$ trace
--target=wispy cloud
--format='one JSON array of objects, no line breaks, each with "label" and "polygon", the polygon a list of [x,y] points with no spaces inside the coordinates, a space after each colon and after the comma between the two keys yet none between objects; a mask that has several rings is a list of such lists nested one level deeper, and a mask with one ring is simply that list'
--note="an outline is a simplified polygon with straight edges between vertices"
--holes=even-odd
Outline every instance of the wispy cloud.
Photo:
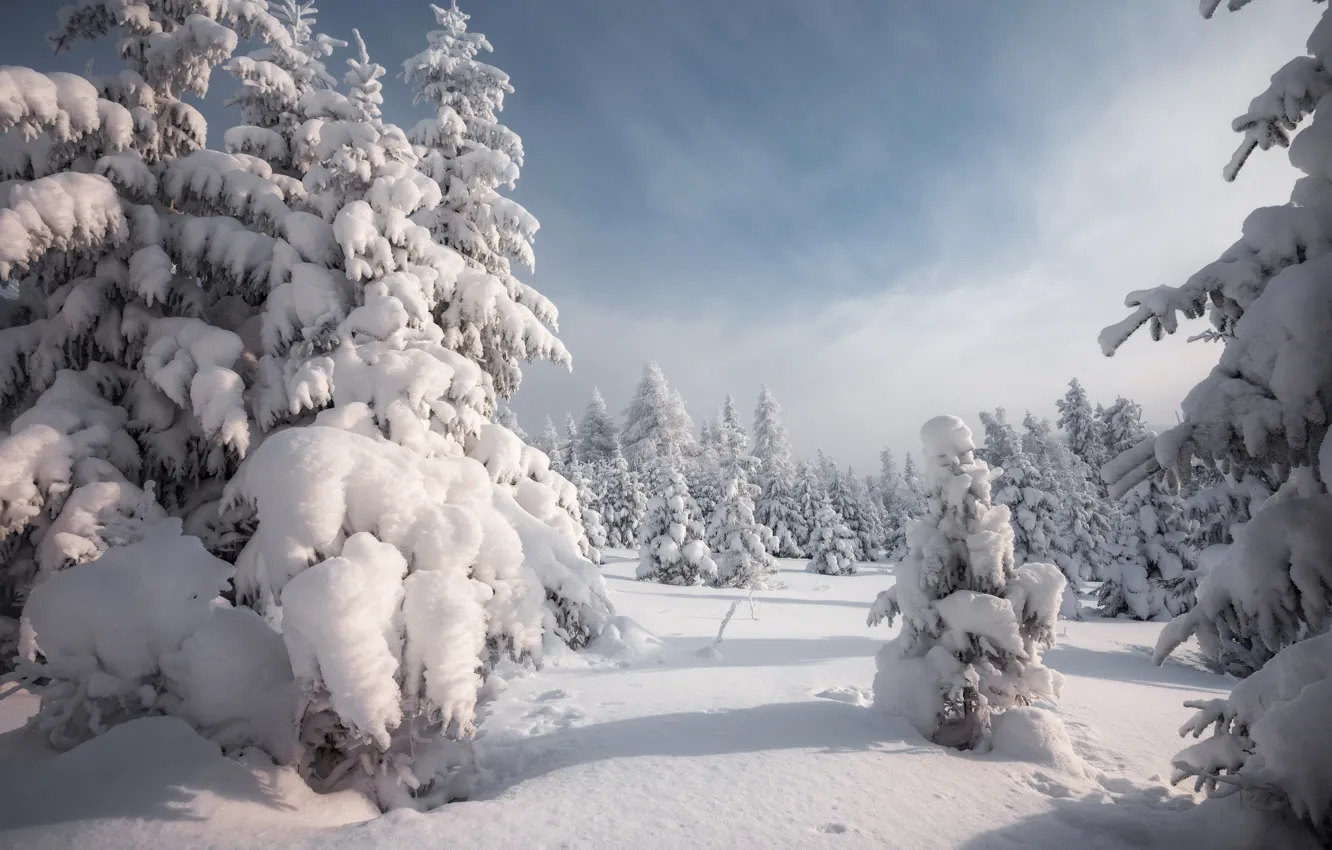
[{"label": "wispy cloud", "polygon": [[[576,355],[574,377],[534,369],[516,404],[521,417],[579,408],[594,383],[615,403],[625,401],[644,359],[656,357],[699,414],[708,413],[729,390],[747,402],[765,381],[783,403],[798,450],[828,449],[846,462],[870,466],[880,445],[914,451],[918,423],[941,411],[967,416],[997,405],[1049,415],[1068,378],[1078,375],[1095,397],[1109,401],[1122,392],[1140,400],[1153,422],[1170,424],[1183,393],[1216,361],[1217,347],[1134,339],[1112,360],[1096,349],[1097,330],[1123,315],[1122,298],[1129,290],[1179,282],[1237,238],[1243,217],[1256,206],[1285,201],[1293,174],[1279,154],[1258,158],[1236,184],[1224,184],[1218,175],[1234,144],[1228,121],[1301,44],[1317,9],[1257,3],[1250,11],[1210,22],[1166,14],[1150,37],[1127,41],[1123,55],[1081,78],[1041,79],[1041,51],[1028,66],[1013,52],[1006,75],[1043,81],[1029,92],[1008,92],[1007,97],[1043,97],[1042,120],[1000,138],[975,138],[976,155],[929,174],[927,200],[917,212],[918,250],[911,266],[890,273],[877,258],[901,248],[892,210],[867,213],[866,227],[796,250],[775,252],[785,267],[751,256],[752,275],[783,274],[768,298],[695,300],[645,311],[640,301],[561,293],[563,336]],[[658,184],[677,188],[672,204],[710,198],[713,187],[694,185],[702,171],[644,136],[643,144],[659,154]],[[752,140],[736,142],[705,134],[687,149],[712,149],[724,160],[740,156]],[[1172,28],[1199,27],[1200,35],[1180,40]],[[767,164],[760,151],[749,162]]]}]

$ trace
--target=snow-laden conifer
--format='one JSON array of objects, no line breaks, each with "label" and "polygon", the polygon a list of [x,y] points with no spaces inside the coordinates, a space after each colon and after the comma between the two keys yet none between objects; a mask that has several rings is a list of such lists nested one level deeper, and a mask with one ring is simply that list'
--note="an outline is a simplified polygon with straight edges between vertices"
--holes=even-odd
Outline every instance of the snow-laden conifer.
[{"label": "snow-laden conifer", "polygon": [[658,465],[657,493],[650,499],[639,532],[639,563],[636,573],[638,579],[676,585],[692,585],[717,581],[718,571],[705,540],[705,528],[684,476],[667,459]]},{"label": "snow-laden conifer", "polygon": [[645,471],[655,463],[673,454],[678,458],[689,457],[694,442],[692,422],[680,396],[669,385],[659,366],[654,362],[648,362],[627,411],[620,437],[621,450],[634,470]]},{"label": "snow-laden conifer", "polygon": [[639,528],[647,509],[647,497],[640,476],[633,471],[617,447],[610,462],[598,468],[597,487],[602,496],[598,506],[606,530],[608,547],[626,549],[637,549]]},{"label": "snow-laden conifer", "polygon": [[874,687],[876,708],[907,717],[922,733],[937,743],[964,749],[985,747],[992,713],[1058,696],[1059,675],[1041,665],[1040,651],[1051,645],[1065,580],[1056,566],[1033,563],[1014,569],[1012,528],[1007,507],[991,503],[990,488],[993,472],[985,462],[976,459],[970,429],[957,417],[941,416],[928,421],[921,430],[929,509],[908,527],[910,554],[897,566],[897,583],[877,598],[868,620],[872,624],[902,616],[902,631],[878,653]]},{"label": "snow-laden conifer", "polygon": [[814,527],[810,534],[808,545],[809,559],[805,569],[810,572],[832,575],[852,575],[856,573],[856,536],[845,524],[826,498],[816,511]]},{"label": "snow-laden conifer", "polygon": [[445,334],[443,344],[477,362],[492,378],[496,396],[508,399],[521,381],[520,362],[545,359],[568,367],[570,355],[552,332],[558,316],[553,303],[513,275],[513,263],[530,270],[535,266],[531,242],[540,224],[523,206],[499,193],[502,187],[514,187],[524,156],[521,138],[497,119],[506,95],[514,90],[506,73],[477,59],[492,47],[483,35],[466,30],[469,17],[453,5],[447,8],[431,5],[438,28],[427,33],[428,47],[404,63],[403,77],[414,91],[416,102],[426,104],[434,114],[418,122],[407,135],[420,154],[419,169],[439,186],[441,203],[414,216],[439,242],[465,258],[467,268],[435,309]]},{"label": "snow-laden conifer", "polygon": [[755,518],[771,532],[772,554],[781,558],[797,558],[803,555],[799,540],[807,533],[795,494],[796,469],[792,457],[788,434],[781,418],[781,408],[766,386],[761,388],[755,415],[753,453],[759,463],[757,478],[759,490],[755,508]]},{"label": "snow-laden conifer", "polygon": [[618,435],[614,422],[609,413],[605,402],[598,389],[594,388],[578,430],[577,453],[582,462],[593,464],[605,464],[610,463],[619,447]]}]

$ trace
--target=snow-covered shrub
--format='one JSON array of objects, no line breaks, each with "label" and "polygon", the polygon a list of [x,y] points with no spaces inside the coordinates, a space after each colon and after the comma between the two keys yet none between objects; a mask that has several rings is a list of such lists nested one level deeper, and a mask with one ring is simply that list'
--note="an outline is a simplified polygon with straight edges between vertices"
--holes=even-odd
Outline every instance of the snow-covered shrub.
[{"label": "snow-covered shrub", "polygon": [[719,572],[705,541],[705,528],[683,475],[668,465],[663,466],[658,479],[658,492],[649,500],[647,512],[639,529],[640,561],[636,573],[638,579],[678,585],[691,585],[715,581]]},{"label": "snow-covered shrub", "polygon": [[897,584],[877,597],[868,619],[870,625],[903,617],[901,633],[881,649],[876,657],[875,704],[880,710],[904,716],[933,742],[964,749],[986,746],[992,713],[1058,696],[1060,676],[1041,664],[1040,651],[1051,645],[1065,581],[1057,566],[1037,563],[1014,568],[1012,528],[1007,507],[991,502],[990,484],[995,473],[984,461],[976,460],[970,429],[957,417],[939,415],[921,429],[929,510],[908,526],[909,555],[897,567]]},{"label": "snow-covered shrub", "polygon": [[808,546],[810,558],[806,566],[806,571],[831,575],[852,575],[856,573],[856,547],[855,536],[829,504],[824,504],[818,511],[815,526],[809,537]]}]

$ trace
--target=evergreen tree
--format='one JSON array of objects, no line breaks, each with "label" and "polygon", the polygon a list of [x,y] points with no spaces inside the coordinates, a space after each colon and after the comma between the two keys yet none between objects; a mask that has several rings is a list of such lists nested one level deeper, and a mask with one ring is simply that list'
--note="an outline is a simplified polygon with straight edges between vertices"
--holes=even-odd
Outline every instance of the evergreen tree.
[{"label": "evergreen tree", "polygon": [[[435,239],[421,224],[443,201],[438,184],[420,172],[421,156],[379,113],[381,68],[360,51],[344,79],[350,95],[335,91],[320,61],[336,41],[314,34],[309,5],[279,4],[276,17],[260,3],[94,3],[62,16],[57,45],[119,27],[130,72],[91,84],[7,68],[3,84],[27,89],[0,121],[50,135],[35,145],[0,215],[0,281],[22,272],[19,297],[0,306],[12,419],[0,455],[28,460],[6,466],[4,491],[39,496],[39,511],[6,502],[6,573],[22,562],[34,518],[53,545],[34,552],[38,563],[73,569],[108,546],[193,533],[236,565],[210,559],[245,611],[195,592],[207,616],[185,643],[214,658],[233,658],[219,690],[283,667],[290,695],[290,742],[254,741],[229,722],[223,736],[231,743],[263,743],[321,787],[359,785],[385,805],[433,805],[451,798],[454,779],[430,742],[471,735],[489,671],[503,658],[539,660],[545,636],[579,647],[599,634],[611,611],[600,576],[582,557],[577,491],[507,429],[495,423],[495,386],[483,367],[504,352],[561,359],[563,349],[540,321],[522,325],[478,296],[505,287]],[[44,690],[41,722],[67,742],[143,711],[144,681],[95,697],[84,677],[108,676],[97,664],[59,665],[60,609],[61,583],[49,583],[31,623],[34,658],[24,678]],[[242,125],[223,135],[226,152],[203,149],[205,122],[180,96],[206,93],[209,71],[253,33],[267,46],[227,65],[241,81]],[[148,634],[165,613],[145,607],[116,634]],[[491,344],[489,360],[458,344],[463,321]],[[184,710],[159,676],[152,681],[164,710]],[[60,526],[69,511],[81,514],[78,528]]]},{"label": "evergreen tree", "polygon": [[588,465],[575,463],[570,469],[569,480],[577,489],[580,517],[589,548],[588,557],[595,564],[600,564],[602,560],[602,552],[608,545],[608,538],[604,522],[599,509],[602,502],[601,495],[594,488],[592,479],[588,474]]},{"label": "evergreen tree", "polygon": [[1104,486],[1101,482],[1100,470],[1109,459],[1103,411],[1100,415],[1093,409],[1083,388],[1075,377],[1070,381],[1068,390],[1062,399],[1055,401],[1059,414],[1057,427],[1064,432],[1069,449],[1092,470],[1094,483],[1098,486],[1098,491],[1104,494]]},{"label": "evergreen tree", "polygon": [[810,559],[806,566],[808,572],[832,575],[852,575],[856,573],[856,537],[826,499],[817,508],[814,528],[810,535],[809,545]]},{"label": "evergreen tree", "polygon": [[1065,581],[1056,566],[1033,563],[1014,569],[1012,527],[1007,508],[990,502],[991,468],[975,456],[970,429],[957,417],[941,416],[928,421],[921,431],[930,507],[909,529],[910,554],[897,567],[897,583],[878,597],[869,616],[870,624],[902,617],[901,633],[878,652],[874,688],[876,708],[905,716],[931,741],[963,750],[985,746],[992,713],[1057,696],[1056,675],[1041,665],[1040,650],[1053,645],[1056,616]]},{"label": "evergreen tree", "polygon": [[904,511],[909,518],[915,518],[921,516],[927,508],[925,500],[924,482],[917,471],[912,455],[908,452],[905,458],[902,472],[904,488],[903,493]]},{"label": "evergreen tree", "polygon": [[571,470],[583,462],[578,452],[579,438],[577,422],[572,414],[567,414],[564,432],[561,439],[559,452],[563,469]]},{"label": "evergreen tree", "polygon": [[511,431],[516,436],[525,443],[532,444],[531,438],[520,426],[512,409],[505,404],[497,404],[493,417],[493,421]]},{"label": "evergreen tree", "polygon": [[549,464],[551,469],[559,471],[562,467],[561,437],[551,417],[547,416],[543,430],[532,446],[542,452],[549,458]]},{"label": "evergreen tree", "polygon": [[693,447],[693,424],[679,394],[670,387],[656,362],[648,362],[625,415],[625,422],[620,437],[621,451],[636,471],[646,471],[658,462],[670,459],[673,465],[690,455]]},{"label": "evergreen tree", "polygon": [[515,184],[525,155],[520,137],[497,120],[505,95],[514,91],[506,73],[476,58],[492,48],[483,35],[467,31],[468,16],[455,6],[432,6],[438,28],[427,34],[428,47],[404,63],[403,79],[413,88],[416,102],[427,104],[435,114],[419,122],[407,135],[421,152],[419,169],[440,186],[441,202],[415,216],[439,242],[461,255],[469,266],[436,309],[445,333],[444,344],[476,361],[492,377],[495,395],[508,399],[521,381],[520,361],[542,359],[569,367],[571,361],[567,351],[550,330],[557,321],[557,310],[544,296],[512,275],[512,263],[533,269],[532,240],[540,224],[524,207],[499,193],[499,188]]},{"label": "evergreen tree", "polygon": [[704,540],[704,525],[684,477],[680,472],[672,468],[669,459],[660,464],[657,493],[650,501],[639,532],[640,560],[636,573],[637,579],[675,585],[690,585],[715,582],[718,577],[718,569]]},{"label": "evergreen tree", "polygon": [[687,480],[701,512],[704,517],[711,516],[721,498],[723,453],[719,414],[715,419],[706,420],[700,430],[700,435],[694,451],[689,459]]},{"label": "evergreen tree", "polygon": [[997,408],[993,413],[981,411],[980,419],[985,429],[986,441],[984,462],[999,476],[992,490],[994,503],[1008,507],[1013,529],[1014,560],[1023,563],[1032,562],[1055,563],[1059,526],[1056,517],[1057,496],[1043,487],[1050,482],[1045,481],[1015,428],[1008,422],[1004,408]]},{"label": "evergreen tree", "polygon": [[632,471],[617,447],[612,457],[611,462],[598,468],[599,474],[597,488],[602,495],[599,508],[606,531],[608,547],[621,549],[632,549],[637,547],[639,529],[647,508],[647,499],[639,476]]},{"label": "evergreen tree", "polygon": [[759,490],[749,479],[758,462],[744,452],[744,446],[739,440],[730,440],[726,445],[727,453],[723,467],[723,485],[718,503],[708,522],[708,538],[715,553],[718,585],[723,587],[764,588],[769,577],[775,573],[776,566],[769,551],[772,545],[770,540],[771,532],[755,519],[753,499]]},{"label": "evergreen tree", "polygon": [[766,387],[762,386],[755,414],[754,435],[754,454],[759,463],[758,474],[759,493],[754,516],[771,532],[772,554],[781,558],[796,558],[804,555],[799,542],[805,527],[795,492],[795,465],[792,458],[788,435],[781,418],[781,408]]},{"label": "evergreen tree", "polygon": [[884,534],[884,546],[887,560],[891,562],[899,561],[906,555],[906,543],[905,532],[907,523],[910,517],[908,512],[910,498],[906,491],[906,482],[891,451],[885,447],[880,454],[881,465],[878,490],[883,510]]},{"label": "evergreen tree", "polygon": [[828,496],[813,465],[804,459],[797,462],[793,497],[797,507],[797,515],[800,525],[795,531],[796,537],[802,550],[808,553],[812,534],[817,522],[819,509]]},{"label": "evergreen tree", "polygon": [[1035,470],[1035,479],[1040,490],[1050,495],[1053,508],[1054,530],[1049,551],[1042,557],[1037,553],[1029,553],[1028,560],[1047,560],[1059,566],[1067,581],[1061,615],[1070,619],[1080,619],[1083,611],[1078,597],[1083,583],[1103,573],[1108,557],[1110,522],[1103,509],[1104,504],[1088,478],[1089,468],[1054,433],[1048,420],[1039,420],[1028,412],[1024,418],[1023,451]]},{"label": "evergreen tree", "polygon": [[1153,477],[1132,487],[1121,503],[1121,511],[1113,531],[1111,550],[1113,554],[1104,581],[1098,591],[1103,617],[1127,614],[1141,621],[1178,616],[1193,607],[1199,578],[1197,553],[1192,544],[1196,526],[1186,515],[1184,498],[1170,491],[1166,482]]},{"label": "evergreen tree", "polygon": [[849,471],[845,473],[833,466],[829,474],[830,483],[826,492],[831,506],[842,522],[852,533],[854,539],[853,550],[856,561],[866,560],[867,556],[862,535],[862,528],[865,524],[862,514],[860,500],[855,487],[855,475]]},{"label": "evergreen tree", "polygon": [[586,408],[578,433],[577,451],[579,456],[584,462],[594,464],[606,464],[611,462],[619,447],[618,436],[614,422],[609,413],[605,402],[598,389],[594,387],[592,396]]}]

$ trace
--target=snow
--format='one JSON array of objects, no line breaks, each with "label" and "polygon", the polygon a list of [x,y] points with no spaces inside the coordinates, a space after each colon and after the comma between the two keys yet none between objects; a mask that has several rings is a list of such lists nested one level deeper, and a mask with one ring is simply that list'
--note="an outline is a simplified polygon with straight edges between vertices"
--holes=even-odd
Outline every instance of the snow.
[{"label": "snow", "polygon": [[[1185,700],[1223,698],[1234,682],[1198,667],[1191,653],[1153,668],[1148,652],[1163,624],[1115,620],[1067,621],[1044,662],[1066,677],[1060,705],[1011,709],[995,718],[993,752],[959,754],[925,742],[909,723],[866,708],[880,638],[862,625],[868,602],[894,582],[889,570],[866,564],[856,576],[835,577],[804,573],[803,562],[780,561],[780,589],[746,593],[636,582],[633,553],[611,550],[604,570],[619,611],[587,653],[568,657],[537,675],[505,671],[509,686],[489,705],[474,751],[482,775],[472,799],[425,814],[404,810],[380,816],[359,793],[316,795],[254,753],[233,762],[171,717],[134,720],[61,757],[39,752],[18,732],[0,737],[0,754],[31,766],[0,775],[0,846],[38,850],[84,846],[108,850],[239,848],[299,850],[453,847],[823,847],[916,850],[1062,850],[1075,846],[1100,850],[1267,847],[1304,850],[1281,822],[1228,800],[1207,801],[1165,783]],[[0,698],[0,730],[13,725],[25,709]],[[720,622],[739,602],[720,644],[711,654]]]}]

